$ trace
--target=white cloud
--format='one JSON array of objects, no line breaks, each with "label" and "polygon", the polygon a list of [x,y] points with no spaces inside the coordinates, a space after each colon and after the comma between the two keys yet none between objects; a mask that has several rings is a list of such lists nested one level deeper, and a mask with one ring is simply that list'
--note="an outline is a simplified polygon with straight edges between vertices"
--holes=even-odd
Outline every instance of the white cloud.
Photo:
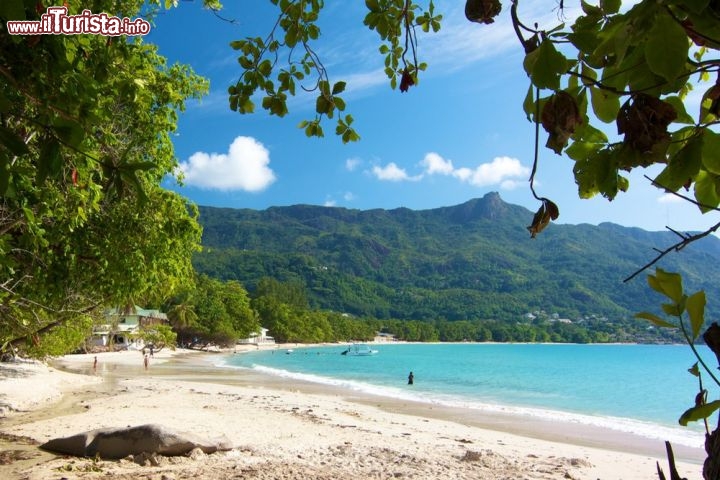
[{"label": "white cloud", "polygon": [[[331,207],[335,207],[338,203],[336,199],[331,195],[327,195],[323,206]],[[355,195],[351,192],[347,191],[342,194],[342,199],[346,202],[350,202],[356,199]]]},{"label": "white cloud", "polygon": [[464,182],[469,180],[468,179],[474,174],[472,170],[466,167],[462,167],[457,169],[452,172],[452,175],[457,178]]},{"label": "white cloud", "polygon": [[666,204],[687,202],[687,201],[678,196],[671,193],[666,193],[661,196],[657,198],[658,203]]},{"label": "white cloud", "polygon": [[500,183],[500,188],[503,190],[511,190],[515,189],[519,187],[525,183],[517,180],[505,180]]},{"label": "white cloud", "polygon": [[[492,162],[479,165],[467,180],[472,186],[485,186],[497,184],[501,184],[509,179],[520,177],[528,177],[530,173],[529,169],[521,164],[518,159],[503,156],[494,158]],[[463,176],[467,173],[463,171]]]},{"label": "white cloud", "polygon": [[527,179],[530,172],[528,168],[523,166],[518,159],[507,157],[496,157],[492,162],[482,164],[473,169],[466,167],[455,168],[450,160],[445,159],[435,152],[429,152],[419,164],[425,168],[425,174],[429,175],[438,174],[455,177],[462,182],[466,182],[474,186],[485,186],[498,184],[503,189],[507,190],[517,188],[520,184],[517,178]]},{"label": "white cloud", "polygon": [[354,171],[358,166],[362,164],[362,160],[358,158],[350,158],[345,161],[345,166],[348,171]]},{"label": "white cloud", "polygon": [[347,83],[346,95],[347,94],[368,89],[381,85],[385,85],[389,82],[388,78],[383,69],[379,68],[371,71],[351,73],[344,76],[343,78]]},{"label": "white cloud", "polygon": [[424,159],[420,162],[421,166],[425,167],[425,172],[430,175],[436,174],[449,175],[453,173],[454,169],[451,160],[446,160],[438,154],[434,152],[430,152],[425,155]]},{"label": "white cloud", "polygon": [[425,176],[438,175],[450,176],[473,186],[480,187],[496,185],[505,190],[515,189],[528,179],[530,169],[522,165],[518,159],[504,156],[494,158],[491,162],[481,164],[473,169],[466,167],[455,168],[451,160],[447,160],[437,153],[429,151],[418,164],[424,169],[422,173],[412,176],[403,168],[392,162],[383,167],[374,166],[370,173],[378,179],[385,181],[421,181]]},{"label": "white cloud", "polygon": [[269,167],[270,159],[268,150],[259,142],[251,137],[237,136],[230,146],[228,153],[219,154],[215,153],[195,152],[187,161],[179,164],[186,185],[207,189],[220,190],[243,190],[251,192],[262,191],[275,181],[275,174]]},{"label": "white cloud", "polygon": [[410,177],[404,169],[399,168],[393,161],[384,167],[374,166],[372,169],[372,174],[380,180],[387,181],[396,181],[394,182],[413,180],[417,180],[421,177]]}]

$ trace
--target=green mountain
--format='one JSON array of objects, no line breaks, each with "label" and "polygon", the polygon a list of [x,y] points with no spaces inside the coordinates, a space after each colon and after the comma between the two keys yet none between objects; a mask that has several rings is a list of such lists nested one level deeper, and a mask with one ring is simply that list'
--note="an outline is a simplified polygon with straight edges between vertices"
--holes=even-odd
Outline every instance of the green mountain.
[{"label": "green mountain", "polygon": [[[642,310],[658,311],[662,297],[648,289],[644,274],[626,284],[621,280],[654,257],[653,248],[665,248],[678,240],[671,232],[652,232],[605,223],[599,226],[553,224],[532,240],[526,228],[534,214],[527,209],[504,202],[496,192],[456,206],[419,211],[405,209],[362,211],[342,208],[301,205],[256,210],[200,207],[204,251],[195,257],[196,270],[217,278],[239,280],[252,292],[258,280],[266,275],[282,281],[298,281],[305,284],[312,307],[380,318],[469,320],[480,319],[514,320],[536,310],[572,319],[594,316],[620,320]],[[720,302],[720,272],[716,267],[720,254],[720,240],[713,235],[663,259],[657,266],[684,274],[686,290],[706,289],[709,313],[720,313],[714,303]]]}]

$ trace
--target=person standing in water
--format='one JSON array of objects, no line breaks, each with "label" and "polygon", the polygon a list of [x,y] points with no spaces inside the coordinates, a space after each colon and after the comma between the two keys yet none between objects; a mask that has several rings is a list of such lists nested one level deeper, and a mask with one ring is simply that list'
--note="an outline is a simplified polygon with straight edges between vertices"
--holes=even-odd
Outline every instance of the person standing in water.
[{"label": "person standing in water", "polygon": [[409,373],[408,380],[408,385],[413,385],[414,383],[414,375],[412,371]]}]

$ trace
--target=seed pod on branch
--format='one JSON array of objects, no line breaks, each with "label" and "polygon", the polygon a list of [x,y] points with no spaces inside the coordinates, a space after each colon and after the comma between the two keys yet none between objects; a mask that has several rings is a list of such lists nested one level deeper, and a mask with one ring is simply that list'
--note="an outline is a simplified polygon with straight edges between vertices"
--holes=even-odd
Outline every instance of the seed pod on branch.
[{"label": "seed pod on branch", "polygon": [[578,125],[582,124],[582,120],[577,103],[573,96],[564,91],[558,91],[548,99],[543,108],[541,115],[542,126],[549,134],[546,146],[554,151],[558,154],[560,154]]},{"label": "seed pod on branch", "polygon": [[551,220],[556,220],[559,216],[559,209],[555,203],[546,198],[541,198],[542,204],[535,214],[531,225],[527,227],[527,228],[531,234],[531,238],[535,238],[537,234],[541,232],[544,228],[548,226]]},{"label": "seed pod on branch", "polygon": [[502,6],[499,0],[466,0],[465,12],[466,18],[472,22],[489,24],[494,22],[494,18],[501,12]]},{"label": "seed pod on branch", "polygon": [[707,330],[703,333],[703,339],[708,348],[710,348],[716,356],[718,360],[718,364],[720,365],[720,326],[714,321]]},{"label": "seed pod on branch", "polygon": [[415,85],[415,83],[412,75],[409,71],[407,67],[403,70],[402,74],[399,89],[402,93],[408,91],[409,87]]},{"label": "seed pod on branch", "polygon": [[643,93],[633,94],[632,101],[622,106],[618,114],[616,122],[619,134],[625,134],[624,143],[642,153],[650,153],[657,144],[670,142],[670,135],[667,130],[668,125],[676,119],[677,114],[672,105],[657,98]]}]

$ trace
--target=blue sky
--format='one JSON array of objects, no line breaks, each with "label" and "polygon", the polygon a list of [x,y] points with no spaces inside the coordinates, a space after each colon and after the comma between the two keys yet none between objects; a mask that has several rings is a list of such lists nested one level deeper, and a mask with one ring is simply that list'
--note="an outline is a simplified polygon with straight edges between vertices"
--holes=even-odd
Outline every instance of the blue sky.
[{"label": "blue sky", "polygon": [[[166,184],[200,205],[258,209],[295,204],[326,205],[356,209],[395,208],[428,209],[458,204],[496,190],[505,201],[536,210],[538,206],[527,185],[532,162],[534,132],[521,107],[529,82],[522,68],[523,51],[513,33],[507,8],[493,25],[470,24],[463,15],[464,2],[439,0],[435,4],[444,17],[440,33],[419,35],[419,58],[430,65],[417,86],[404,93],[391,89],[382,69],[384,60],[377,52],[379,38],[362,24],[365,11],[364,1],[327,2],[320,21],[321,37],[315,46],[329,72],[331,82],[346,80],[349,86],[343,96],[362,141],[345,145],[334,134],[334,120],[325,124],[326,138],[306,138],[298,123],[314,116],[314,97],[306,96],[290,100],[290,114],[283,118],[271,117],[258,107],[256,114],[241,115],[228,108],[227,89],[242,73],[229,42],[249,36],[267,36],[277,16],[268,0],[226,1],[222,16],[237,20],[235,25],[218,19],[197,0],[161,13],[146,40],[159,46],[160,53],[173,62],[187,63],[210,81],[211,91],[203,100],[190,102],[181,117],[174,140],[177,157],[185,173],[185,185]],[[542,147],[535,190],[559,204],[561,223],[600,223],[606,221],[660,231],[667,225],[680,230],[701,230],[715,222],[713,217],[701,215],[695,207],[670,197],[651,186],[642,174],[656,175],[658,170],[633,173],[629,192],[610,202],[600,197],[589,200],[579,200],[572,173],[573,161]],[[548,9],[548,0],[523,1],[520,15],[530,23],[537,21],[548,27],[557,24],[557,13]],[[579,2],[567,2],[566,17],[579,15]],[[690,99],[689,112],[697,111],[697,100]],[[615,135],[615,125],[607,125],[606,132]]]}]

